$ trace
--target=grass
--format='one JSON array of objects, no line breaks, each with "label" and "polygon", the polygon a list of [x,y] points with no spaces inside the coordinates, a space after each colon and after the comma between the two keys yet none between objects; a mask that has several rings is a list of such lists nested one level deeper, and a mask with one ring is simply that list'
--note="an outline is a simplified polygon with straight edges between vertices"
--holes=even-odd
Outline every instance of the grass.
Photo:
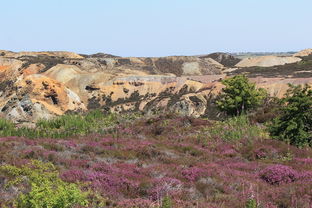
[{"label": "grass", "polygon": [[98,110],[94,110],[84,115],[78,114],[66,114],[50,120],[39,120],[36,124],[36,128],[30,128],[26,127],[16,128],[14,124],[9,121],[4,119],[0,119],[0,136],[4,137],[7,136],[15,136],[31,138],[41,138],[45,137],[50,138],[64,138],[74,136],[82,136],[94,133],[104,134],[108,127],[112,127],[118,123],[122,120],[132,120],[138,116],[134,114],[130,115],[121,116],[117,117],[117,115],[113,114],[105,114]]},{"label": "grass", "polygon": [[266,137],[266,133],[265,133],[264,129],[256,125],[252,125],[249,121],[248,117],[245,115],[241,115],[243,116],[233,117],[221,122],[217,122],[212,128],[206,128],[206,133],[208,136],[208,138],[214,139],[219,138],[225,141],[233,142],[241,139],[246,138],[251,140],[260,137]]}]

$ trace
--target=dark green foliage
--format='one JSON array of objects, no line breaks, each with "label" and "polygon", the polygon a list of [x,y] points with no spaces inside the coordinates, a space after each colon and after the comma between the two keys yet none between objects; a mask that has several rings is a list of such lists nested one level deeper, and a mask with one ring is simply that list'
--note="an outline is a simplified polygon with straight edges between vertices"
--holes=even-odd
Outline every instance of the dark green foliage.
[{"label": "dark green foliage", "polygon": [[290,85],[288,86],[290,87],[281,102],[280,116],[273,120],[272,124],[269,127],[269,131],[272,137],[285,141],[289,143],[300,147],[307,146],[312,146],[312,92],[311,88],[307,85],[303,86],[299,85],[298,86]]},{"label": "dark green foliage", "polygon": [[225,87],[220,94],[217,100],[217,105],[220,110],[227,113],[229,115],[239,115],[257,107],[262,104],[263,100],[266,96],[266,93],[264,89],[256,89],[255,83],[250,83],[248,79],[245,75],[238,75],[231,78],[223,80],[222,83]]}]

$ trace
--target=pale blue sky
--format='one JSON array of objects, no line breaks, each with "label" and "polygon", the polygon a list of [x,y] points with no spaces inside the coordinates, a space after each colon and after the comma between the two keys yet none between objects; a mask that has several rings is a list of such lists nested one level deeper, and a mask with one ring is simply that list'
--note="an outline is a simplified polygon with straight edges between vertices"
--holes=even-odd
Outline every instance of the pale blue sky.
[{"label": "pale blue sky", "polygon": [[217,51],[231,52],[246,51],[292,51],[312,47],[312,0],[198,0],[0,0],[0,18],[1,22],[0,39],[0,49],[19,51],[30,51],[63,50],[89,54],[99,52],[103,52],[123,56],[153,56],[205,54]]}]

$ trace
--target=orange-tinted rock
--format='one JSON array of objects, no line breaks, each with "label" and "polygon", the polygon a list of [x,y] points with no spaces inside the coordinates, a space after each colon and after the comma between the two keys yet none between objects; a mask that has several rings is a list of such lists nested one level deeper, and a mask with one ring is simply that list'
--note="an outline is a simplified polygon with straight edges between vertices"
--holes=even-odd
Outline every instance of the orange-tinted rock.
[{"label": "orange-tinted rock", "polygon": [[31,64],[31,65],[21,71],[21,73],[25,76],[26,76],[39,73],[41,69],[42,71],[42,69],[46,67],[42,64]]}]

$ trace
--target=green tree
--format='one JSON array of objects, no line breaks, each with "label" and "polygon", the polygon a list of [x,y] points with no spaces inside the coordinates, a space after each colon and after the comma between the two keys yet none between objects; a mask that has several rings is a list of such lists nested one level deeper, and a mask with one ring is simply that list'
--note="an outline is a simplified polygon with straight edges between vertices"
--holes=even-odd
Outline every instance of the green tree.
[{"label": "green tree", "polygon": [[280,115],[274,119],[272,123],[269,127],[269,131],[272,137],[285,141],[289,143],[300,147],[307,146],[312,146],[312,92],[311,87],[307,85],[303,86],[300,85],[296,86],[289,84],[289,88],[286,93],[284,98],[281,100]]},{"label": "green tree", "polygon": [[257,89],[254,83],[249,82],[248,78],[244,75],[237,75],[233,77],[223,80],[222,82],[225,86],[219,96],[217,100],[217,106],[221,111],[225,112],[229,115],[240,115],[246,112],[251,109],[255,108],[260,105],[261,105],[263,101],[266,96],[266,91],[263,89]]}]

